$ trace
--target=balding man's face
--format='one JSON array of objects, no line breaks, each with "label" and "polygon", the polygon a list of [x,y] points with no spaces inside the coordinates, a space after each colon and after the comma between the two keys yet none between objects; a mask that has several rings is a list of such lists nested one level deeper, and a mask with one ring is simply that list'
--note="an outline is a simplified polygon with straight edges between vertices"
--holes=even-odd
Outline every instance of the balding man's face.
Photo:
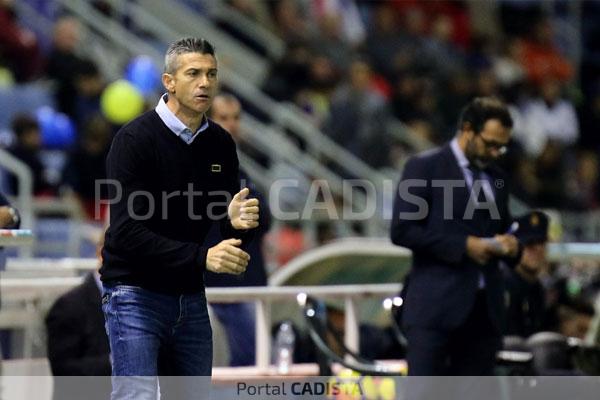
[{"label": "balding man's face", "polygon": [[241,107],[239,101],[225,99],[221,97],[216,97],[212,105],[211,112],[212,119],[230,133],[235,141],[239,141],[240,131],[240,125]]}]

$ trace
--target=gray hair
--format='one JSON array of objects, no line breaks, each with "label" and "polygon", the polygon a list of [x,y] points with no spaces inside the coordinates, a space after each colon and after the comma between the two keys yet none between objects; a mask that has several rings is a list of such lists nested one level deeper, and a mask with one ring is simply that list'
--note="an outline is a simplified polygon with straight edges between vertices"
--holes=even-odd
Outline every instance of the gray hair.
[{"label": "gray hair", "polygon": [[171,74],[175,73],[178,67],[177,63],[177,59],[179,55],[187,53],[196,53],[207,54],[215,56],[215,51],[213,45],[205,39],[188,37],[187,38],[183,38],[171,43],[165,54],[164,72]]}]

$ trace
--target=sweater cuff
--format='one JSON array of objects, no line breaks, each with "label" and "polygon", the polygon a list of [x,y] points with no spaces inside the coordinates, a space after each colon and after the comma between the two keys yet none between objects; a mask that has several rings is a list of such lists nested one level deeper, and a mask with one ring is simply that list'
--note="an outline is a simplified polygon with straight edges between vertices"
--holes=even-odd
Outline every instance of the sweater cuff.
[{"label": "sweater cuff", "polygon": [[198,248],[197,263],[200,267],[201,271],[206,271],[206,260],[207,256],[208,248],[204,246],[199,246]]},{"label": "sweater cuff", "polygon": [[456,251],[451,251],[449,255],[451,262],[458,263],[465,261],[467,258],[467,243],[468,235],[458,235],[455,240],[456,240],[455,244],[452,248]]}]

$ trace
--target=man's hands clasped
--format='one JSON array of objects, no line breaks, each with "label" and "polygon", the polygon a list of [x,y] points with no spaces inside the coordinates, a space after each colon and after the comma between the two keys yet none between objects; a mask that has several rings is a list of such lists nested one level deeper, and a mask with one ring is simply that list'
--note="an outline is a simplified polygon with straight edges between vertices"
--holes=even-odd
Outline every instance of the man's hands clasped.
[{"label": "man's hands clasped", "polygon": [[503,234],[501,235],[495,235],[493,239],[470,236],[467,239],[467,255],[476,262],[481,265],[485,264],[493,257],[515,257],[518,252],[518,242],[515,236],[511,234]]}]

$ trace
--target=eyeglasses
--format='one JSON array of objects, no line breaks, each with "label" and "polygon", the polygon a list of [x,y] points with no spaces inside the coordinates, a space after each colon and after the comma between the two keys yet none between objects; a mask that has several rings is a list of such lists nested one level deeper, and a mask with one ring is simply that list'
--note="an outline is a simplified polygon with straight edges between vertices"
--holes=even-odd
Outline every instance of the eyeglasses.
[{"label": "eyeglasses", "polygon": [[485,138],[480,135],[478,135],[482,142],[483,142],[486,149],[491,150],[496,150],[501,155],[506,153],[508,149],[506,144],[497,143],[497,142],[485,139]]}]

